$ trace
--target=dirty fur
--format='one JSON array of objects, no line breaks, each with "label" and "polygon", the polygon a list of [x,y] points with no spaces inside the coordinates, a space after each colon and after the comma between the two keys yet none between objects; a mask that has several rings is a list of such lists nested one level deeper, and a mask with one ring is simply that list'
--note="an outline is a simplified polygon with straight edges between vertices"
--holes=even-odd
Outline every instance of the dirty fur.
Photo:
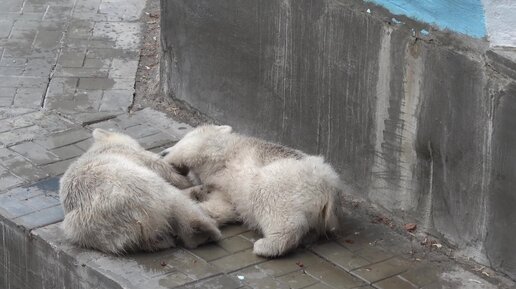
[{"label": "dirty fur", "polygon": [[174,168],[154,154],[145,150],[133,139],[123,134],[97,129],[93,131],[94,143],[90,149],[69,167],[60,181],[60,199],[65,212],[63,227],[65,236],[74,243],[82,247],[93,248],[107,253],[118,254],[135,250],[153,251],[175,246],[178,238],[186,247],[193,248],[206,241],[220,239],[220,233],[214,221],[200,209],[198,205],[188,197],[190,190],[180,191],[192,185],[188,179],[176,172]]},{"label": "dirty fur", "polygon": [[269,257],[280,256],[297,247],[301,241],[309,232],[319,236],[337,229],[342,212],[339,199],[341,185],[340,178],[330,165],[324,162],[322,157],[308,155],[293,149],[261,140],[232,133],[231,126],[201,126],[189,133],[174,146],[162,152],[164,160],[176,166],[188,166],[199,178],[206,188],[192,193],[192,197],[201,201],[200,206],[221,225],[225,223],[241,220],[252,228],[260,230],[265,236],[254,243],[254,254]]}]

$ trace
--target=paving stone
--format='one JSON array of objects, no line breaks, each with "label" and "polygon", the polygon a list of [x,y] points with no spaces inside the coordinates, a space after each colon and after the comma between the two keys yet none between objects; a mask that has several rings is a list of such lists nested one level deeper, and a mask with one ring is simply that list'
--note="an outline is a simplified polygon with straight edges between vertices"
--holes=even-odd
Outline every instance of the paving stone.
[{"label": "paving stone", "polygon": [[116,46],[116,41],[109,39],[90,39],[88,42],[88,47],[93,48],[111,48]]},{"label": "paving stone", "polygon": [[248,231],[241,234],[239,235],[253,243],[257,240],[263,237],[262,236],[260,233],[259,233],[255,231]]},{"label": "paving stone", "polygon": [[113,88],[114,82],[112,79],[97,77],[86,77],[84,78],[80,78],[79,81],[78,88],[83,89],[100,89],[104,90]]},{"label": "paving stone", "polygon": [[15,176],[5,169],[0,167],[0,192],[15,186],[22,184],[24,180],[16,176]]},{"label": "paving stone", "polygon": [[[15,218],[37,211],[58,205],[59,201],[57,194],[57,188],[50,189],[56,191],[51,191],[43,186],[34,186],[23,188],[17,188],[0,195],[0,207],[4,216],[11,218]],[[45,184],[55,183],[54,179],[49,181],[45,181]]]},{"label": "paving stone", "polygon": [[48,78],[38,77],[15,76],[0,76],[0,87],[18,87],[37,88],[46,87],[47,85]]},{"label": "paving stone", "polygon": [[60,160],[65,160],[77,157],[83,154],[84,152],[83,150],[78,147],[74,145],[69,145],[63,147],[57,148],[50,151],[52,153],[58,156]]},{"label": "paving stone", "polygon": [[49,136],[43,137],[45,138],[36,139],[35,142],[44,147],[48,149],[53,149],[82,141],[87,139],[91,137],[91,131],[83,128],[75,128],[69,130],[53,134]]},{"label": "paving stone", "polygon": [[8,66],[6,67],[0,67],[0,75],[22,75],[24,71],[24,67],[20,67]]},{"label": "paving stone", "polygon": [[129,91],[134,89],[135,77],[131,77],[129,78],[115,78],[113,79],[114,83],[112,87],[112,89],[117,90],[129,90]]},{"label": "paving stone", "polygon": [[164,150],[168,148],[173,146],[175,143],[176,142],[172,142],[168,144],[167,144],[157,147],[149,149],[148,151],[158,154]]},{"label": "paving stone", "polygon": [[25,66],[27,62],[27,58],[15,57],[2,57],[2,58],[0,61],[0,66],[4,67],[5,66],[12,67],[10,66],[19,67],[23,67]]},{"label": "paving stone", "polygon": [[108,69],[110,65],[110,60],[108,59],[98,59],[86,58],[84,62],[84,67],[87,68],[93,68],[100,69],[104,70],[104,71]]},{"label": "paving stone", "polygon": [[230,255],[230,253],[219,246],[215,244],[207,244],[191,250],[189,251],[191,252],[197,256],[209,262],[210,261],[229,255]]},{"label": "paving stone", "polygon": [[218,242],[218,245],[227,251],[232,253],[252,248],[253,247],[253,243],[239,236],[234,236],[222,240]]},{"label": "paving stone", "polygon": [[44,172],[40,169],[29,162],[24,158],[16,153],[6,148],[0,148],[0,160],[3,166],[7,168],[10,172],[18,177],[29,181],[33,181],[41,179],[50,176]]},{"label": "paving stone", "polygon": [[86,57],[88,58],[99,59],[112,59],[116,58],[121,59],[137,59],[139,56],[139,51],[137,50],[125,50],[117,48],[93,48],[88,50]]},{"label": "paving stone", "polygon": [[104,0],[99,7],[99,13],[106,14],[108,15],[108,20],[113,21],[133,21],[139,19],[143,3],[139,2],[131,5],[120,5],[120,2],[115,1],[111,0]]},{"label": "paving stone", "polygon": [[43,95],[45,92],[45,88],[19,88],[14,99],[13,106],[23,107],[36,108],[40,108],[42,103]]},{"label": "paving stone", "polygon": [[25,12],[21,14],[20,15],[19,19],[28,20],[42,20],[45,13],[43,12]]},{"label": "paving stone", "polygon": [[1,20],[0,21],[0,39],[3,38],[7,38],[9,35],[13,21],[7,20],[8,19],[3,19]]},{"label": "paving stone", "polygon": [[86,49],[89,47],[90,41],[89,39],[75,38],[64,39],[63,47],[66,49]]},{"label": "paving stone", "polygon": [[38,136],[40,136],[48,132],[39,126],[33,125],[34,126],[25,127],[5,132],[0,133],[0,142],[7,146],[22,142],[31,140]]},{"label": "paving stone", "polygon": [[99,111],[127,111],[132,104],[134,95],[133,96],[133,91],[125,90],[105,90],[100,106]]},{"label": "paving stone", "polygon": [[59,64],[63,67],[82,67],[84,62],[85,56],[85,51],[78,51],[76,52],[68,52],[62,53],[59,57],[58,64]]},{"label": "paving stone", "polygon": [[[108,76],[108,69],[97,68],[83,67],[58,67],[55,72],[55,77],[73,77],[101,79],[106,79],[103,84],[103,86],[109,88],[113,87],[113,84],[109,85],[105,84],[109,82],[106,78],[102,78]],[[95,86],[100,83],[100,81],[94,86],[87,81],[80,88],[87,89],[101,89],[101,87]]]},{"label": "paving stone", "polygon": [[173,272],[159,279],[159,285],[164,287],[167,288],[175,288],[179,286],[183,285],[187,283],[192,283],[190,282],[195,281],[184,274],[180,272]]},{"label": "paving stone", "polygon": [[25,4],[23,7],[23,13],[29,13],[40,12],[44,12],[48,9],[48,5],[42,4]]},{"label": "paving stone", "polygon": [[[27,36],[31,32],[22,31],[18,33],[21,34],[16,36],[17,32],[13,31],[12,30],[10,39],[6,40],[5,46],[3,44],[4,50],[4,57],[28,57],[34,52],[30,49],[32,42],[31,35]],[[24,37],[24,39],[18,38],[15,37]]]},{"label": "paving stone", "polygon": [[356,254],[365,259],[373,263],[379,262],[385,260],[394,256],[394,255],[379,248],[372,246],[365,246],[360,250],[355,252]]},{"label": "paving stone", "polygon": [[16,152],[30,160],[37,165],[41,165],[51,163],[59,160],[59,157],[49,151],[43,147],[33,142],[25,142],[14,146],[11,146],[10,149]]},{"label": "paving stone", "polygon": [[375,288],[382,289],[415,289],[420,287],[415,286],[412,284],[396,276],[393,277],[389,278],[378,282],[373,284],[374,289]]},{"label": "paving stone", "polygon": [[435,265],[427,264],[422,264],[414,268],[409,270],[401,275],[401,278],[406,280],[420,287],[422,287],[432,283],[438,281],[441,274],[443,270]]},{"label": "paving stone", "polygon": [[117,123],[117,128],[120,128],[120,130],[124,133],[129,135],[134,138],[141,138],[159,133],[161,131],[160,130],[148,124],[141,124],[133,126],[123,129],[119,126],[122,125],[126,125],[128,124],[121,123]]},{"label": "paving stone", "polygon": [[88,39],[92,32],[93,26],[94,28],[94,23],[89,21],[82,21],[74,19],[70,22],[67,32],[67,35],[65,35],[69,38],[77,38]]},{"label": "paving stone", "polygon": [[26,76],[46,77],[50,77],[49,76],[53,68],[54,64],[53,62],[50,62],[46,59],[30,59],[25,67],[25,69],[23,75]]},{"label": "paving stone", "polygon": [[54,49],[58,47],[61,39],[63,36],[63,32],[61,31],[44,30],[40,30],[37,35],[33,45],[34,45],[35,48]]},{"label": "paving stone", "polygon": [[49,132],[48,133],[52,134],[57,132],[61,132],[65,130],[70,129],[71,125],[70,121],[66,120],[63,118],[54,113],[45,113],[43,116],[36,120],[36,123],[45,130]]},{"label": "paving stone", "polygon": [[[138,139],[138,141],[144,148],[149,149],[163,145],[169,143],[173,140],[171,136],[165,134],[160,132],[156,134]],[[225,237],[223,232],[223,238]]]},{"label": "paving stone", "polygon": [[40,22],[41,21],[24,19],[25,20],[22,20],[14,22],[12,29],[14,31],[36,31],[40,24]]},{"label": "paving stone", "polygon": [[278,280],[279,280],[289,285],[290,288],[295,289],[302,288],[318,283],[318,280],[315,279],[311,277],[302,271],[296,271],[278,278]]},{"label": "paving stone", "polygon": [[36,183],[26,189],[28,189],[34,191],[40,191],[44,194],[47,195],[51,195],[55,197],[56,199],[59,198],[58,192],[59,188],[59,179],[58,177],[54,177]]},{"label": "paving stone", "polygon": [[312,277],[321,281],[324,283],[336,288],[352,288],[357,287],[365,283],[359,279],[347,272],[324,260],[320,260],[317,264],[307,266],[304,270],[308,274]]},{"label": "paving stone", "polygon": [[15,94],[17,89],[14,87],[0,87],[0,96],[14,97]]},{"label": "paving stone", "polygon": [[353,274],[368,282],[369,283],[373,283],[380,280],[402,273],[408,270],[412,265],[410,261],[396,257],[384,261],[354,270],[352,273]]},{"label": "paving stone", "polygon": [[7,119],[4,123],[8,123],[10,128],[12,129],[16,129],[21,128],[32,126],[38,122],[43,117],[43,113],[38,111],[34,111],[36,112],[32,112]]},{"label": "paving stone", "polygon": [[79,79],[75,77],[53,77],[50,82],[48,88],[47,97],[64,96],[66,97],[63,99],[72,99],[76,89]]},{"label": "paving stone", "polygon": [[93,139],[92,138],[88,138],[88,139],[81,141],[77,143],[75,143],[75,146],[79,147],[80,149],[84,151],[88,150],[93,143]]},{"label": "paving stone", "polygon": [[[12,105],[13,99],[15,97],[10,97],[0,96],[0,107],[8,107]],[[0,123],[0,127],[2,126]]]},{"label": "paving stone", "polygon": [[225,272],[230,272],[252,265],[266,261],[266,259],[258,256],[252,253],[252,250],[246,250],[227,256],[223,257],[211,262],[213,264]]},{"label": "paving stone", "polygon": [[346,249],[334,242],[325,242],[327,243],[318,244],[310,248],[316,253],[329,261],[334,263],[338,265],[342,268],[348,271],[364,266],[370,263],[369,261],[361,257]]},{"label": "paving stone", "polygon": [[222,239],[223,239],[235,236],[248,231],[249,230],[242,225],[236,224],[230,224],[228,225],[223,226],[225,227],[220,228],[222,235]]},{"label": "paving stone", "polygon": [[63,20],[63,18],[67,19],[71,17],[72,7],[55,6],[51,5],[48,10],[45,14],[43,20]]},{"label": "paving stone", "polygon": [[52,176],[56,176],[61,175],[64,173],[71,163],[75,161],[75,159],[70,159],[66,160],[60,161],[46,165],[39,167],[46,173],[47,173]]},{"label": "paving stone", "polygon": [[48,208],[25,215],[14,219],[14,221],[21,225],[30,230],[40,227],[59,222],[64,219],[64,213],[61,205],[60,204],[53,207]]},{"label": "paving stone", "polygon": [[274,279],[270,276],[263,272],[257,267],[253,266],[253,267],[246,268],[233,273],[231,275],[252,288],[258,289],[273,288],[290,288],[287,284],[279,280]]},{"label": "paving stone", "polygon": [[97,112],[100,102],[102,98],[102,90],[77,90],[72,99],[60,99],[60,97],[56,97],[48,99],[46,103],[46,107],[50,109],[54,109],[59,111],[68,113],[85,112]]},{"label": "paving stone", "polygon": [[110,70],[109,75],[112,78],[124,78],[130,76],[135,75],[138,67],[138,62],[140,62],[136,59],[134,60],[120,59],[113,59]]},{"label": "paving stone", "polygon": [[34,109],[18,107],[14,107],[10,108],[0,108],[0,119],[14,118],[15,117],[22,116],[22,115],[36,112]]},{"label": "paving stone", "polygon": [[[127,262],[136,262],[141,269],[142,267],[143,273],[146,277],[153,277],[166,275],[177,271],[170,265],[165,262],[167,256],[167,251],[161,251],[152,253],[146,252],[136,253],[125,257]],[[175,250],[174,248],[170,250]]]},{"label": "paving stone", "polygon": [[333,288],[326,285],[322,283],[318,283],[307,287],[304,288],[306,289],[333,289]]},{"label": "paving stone", "polygon": [[5,11],[14,12],[20,12],[23,6],[23,1],[21,0],[3,0],[2,2],[3,10]]},{"label": "paving stone", "polygon": [[[121,129],[126,130],[126,129],[140,125],[146,125],[150,126],[148,120],[142,117],[141,116],[137,111],[136,113],[128,114],[123,114],[118,116],[114,119],[111,121],[113,122]],[[152,132],[154,133],[152,133],[146,135],[151,135],[156,133]]]},{"label": "paving stone", "polygon": [[[433,283],[424,287],[421,288],[423,289],[446,289],[450,288],[449,284],[444,284],[441,282],[435,282],[437,283]],[[511,289],[513,289],[512,287]]]},{"label": "paving stone", "polygon": [[1,203],[0,208],[4,216],[11,218],[16,218],[22,216],[47,208],[59,205],[59,200],[51,196],[40,195],[26,199],[18,200],[20,199],[13,198],[8,194],[2,194],[0,197]]},{"label": "paving stone", "polygon": [[81,89],[77,89],[77,90],[74,96],[74,105],[71,110],[80,111],[97,111],[101,103],[103,91],[99,89],[87,89],[89,90]]},{"label": "paving stone", "polygon": [[215,277],[214,277],[200,281],[190,284],[188,284],[183,287],[177,287],[180,288],[190,289],[197,288],[202,288],[225,289],[233,289],[240,288],[242,285],[239,280],[226,275],[220,275]]},{"label": "paving stone", "polygon": [[280,276],[297,271],[302,270],[310,266],[316,266],[323,260],[319,257],[309,252],[299,249],[287,255],[277,259],[272,259],[258,265],[257,266],[261,269],[268,274],[272,276]]},{"label": "paving stone", "polygon": [[205,278],[219,274],[221,272],[218,268],[207,262],[191,254],[184,250],[177,249],[165,258],[163,258],[163,261],[171,266],[178,271],[195,280]]},{"label": "paving stone", "polygon": [[82,126],[86,126],[91,124],[94,123],[100,122],[111,119],[115,117],[120,114],[123,114],[123,112],[117,111],[112,111],[108,112],[77,112],[70,114],[66,116],[73,121],[73,122]]}]

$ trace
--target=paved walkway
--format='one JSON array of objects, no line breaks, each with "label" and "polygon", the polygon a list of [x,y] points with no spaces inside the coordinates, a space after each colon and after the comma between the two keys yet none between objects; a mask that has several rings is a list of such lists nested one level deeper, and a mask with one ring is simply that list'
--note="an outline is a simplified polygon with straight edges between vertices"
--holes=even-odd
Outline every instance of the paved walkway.
[{"label": "paved walkway", "polygon": [[350,214],[342,237],[301,248],[284,258],[269,260],[252,255],[251,248],[256,234],[236,225],[224,228],[222,241],[192,250],[178,248],[156,253],[115,257],[73,247],[64,241],[59,225],[63,217],[57,194],[59,176],[66,170],[67,166],[85,151],[91,142],[91,130],[96,127],[114,128],[134,136],[148,149],[158,151],[174,143],[188,130],[188,126],[169,119],[162,113],[147,109],[129,115],[127,111],[132,105],[142,31],[140,16],[144,8],[143,0],[2,0],[0,15],[0,178],[0,288],[298,288],[393,288],[508,288],[514,284],[484,268],[468,271],[437,252],[440,247],[407,239],[393,232],[384,219],[371,223],[369,219],[357,218]]}]

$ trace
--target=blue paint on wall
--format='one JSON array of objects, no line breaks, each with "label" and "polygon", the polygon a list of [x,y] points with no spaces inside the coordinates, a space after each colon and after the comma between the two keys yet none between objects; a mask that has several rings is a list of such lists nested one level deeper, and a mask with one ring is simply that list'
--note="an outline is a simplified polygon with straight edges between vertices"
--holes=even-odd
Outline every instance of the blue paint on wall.
[{"label": "blue paint on wall", "polygon": [[486,33],[484,12],[481,0],[365,0],[382,6],[386,8],[395,15],[405,15],[417,20],[435,25],[443,29],[444,28],[478,38],[484,37]]}]

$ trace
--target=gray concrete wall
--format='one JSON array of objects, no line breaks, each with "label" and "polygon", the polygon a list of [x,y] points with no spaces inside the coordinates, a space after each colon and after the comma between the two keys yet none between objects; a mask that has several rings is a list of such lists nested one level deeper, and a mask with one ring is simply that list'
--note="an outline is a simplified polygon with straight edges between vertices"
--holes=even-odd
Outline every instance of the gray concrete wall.
[{"label": "gray concrete wall", "polygon": [[[33,289],[37,288],[46,289],[118,289],[122,287],[112,280],[83,264],[73,256],[60,250],[56,245],[53,246],[46,241],[40,238],[37,233],[29,232],[13,223],[13,222],[0,216],[0,288],[19,289]],[[58,235],[59,239],[64,240],[62,235]]]},{"label": "gray concrete wall", "polygon": [[[242,1],[162,0],[162,85],[166,93],[185,102],[221,122],[233,125],[237,131],[279,142],[311,153],[324,155],[353,187],[352,193],[369,200],[398,217],[408,221],[417,220],[420,229],[443,238],[465,255],[501,270],[516,279],[516,250],[511,241],[516,239],[515,222],[516,193],[514,189],[516,173],[516,85],[511,75],[514,71],[513,63],[493,52],[486,54],[487,43],[437,31],[406,19],[404,25],[394,25],[389,14],[377,7],[355,1],[324,0]],[[411,27],[430,29],[431,35],[423,37],[412,32]],[[372,8],[372,14],[366,12],[366,8]]]}]

